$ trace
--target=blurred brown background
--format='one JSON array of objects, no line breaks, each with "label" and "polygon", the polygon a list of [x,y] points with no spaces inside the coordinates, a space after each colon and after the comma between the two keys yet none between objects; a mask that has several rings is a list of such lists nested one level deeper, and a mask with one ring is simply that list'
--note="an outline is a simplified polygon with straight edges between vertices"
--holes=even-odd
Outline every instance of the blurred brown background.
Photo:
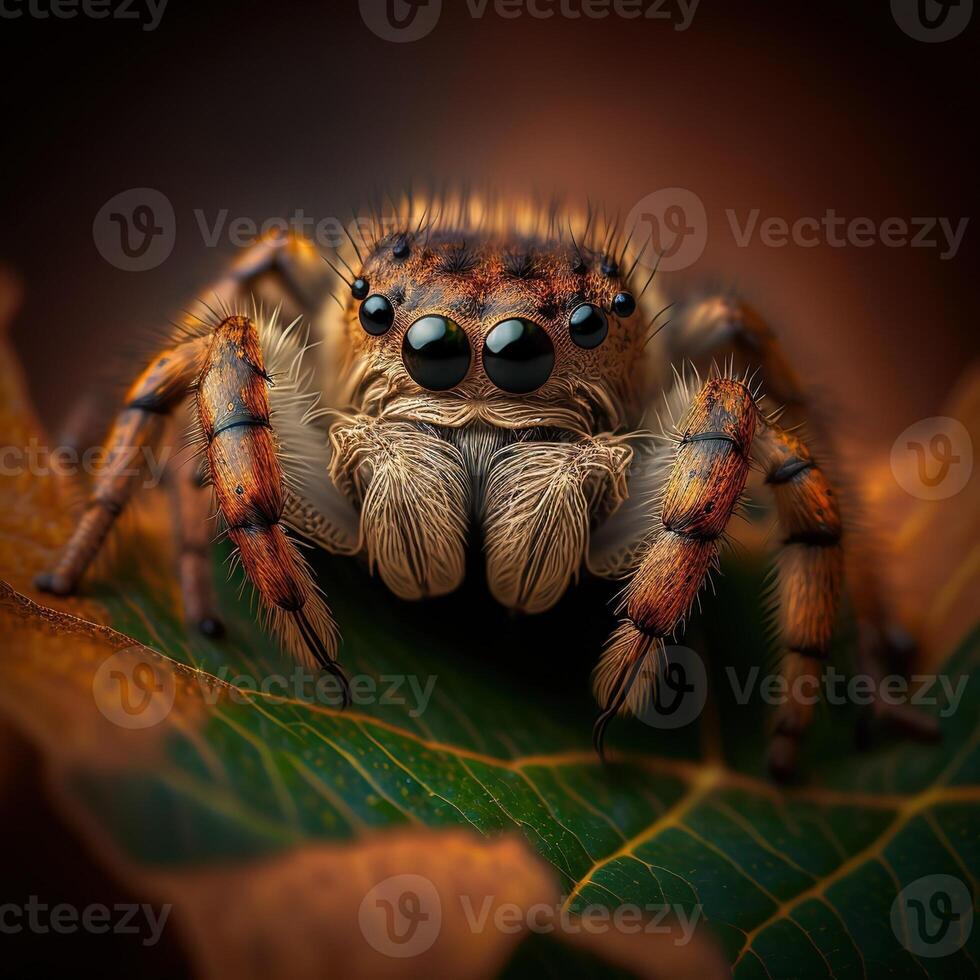
[{"label": "blurred brown background", "polygon": [[[356,3],[198,3],[170,0],[156,31],[116,20],[4,20],[1,25],[5,148],[0,256],[26,279],[26,304],[14,332],[38,403],[49,422],[57,421],[81,390],[119,378],[115,350],[133,350],[221,270],[234,248],[205,246],[193,210],[263,219],[300,209],[317,218],[346,214],[380,187],[446,181],[585,196],[626,213],[640,198],[664,186],[688,187],[705,202],[709,226],[707,249],[695,267],[672,275],[676,284],[737,286],[775,325],[810,382],[833,393],[857,439],[884,448],[912,421],[937,412],[956,375],[976,353],[976,228],[968,226],[958,254],[943,262],[939,248],[735,245],[725,209],[788,218],[836,213],[849,218],[969,217],[968,187],[976,171],[969,106],[975,86],[969,55],[978,25],[944,44],[921,44],[899,29],[887,4],[700,3],[687,30],[677,31],[677,0],[663,4],[675,21],[604,19],[470,17],[466,3],[446,0],[437,28],[420,41],[394,45],[368,30]],[[132,187],[158,188],[172,201],[178,226],[171,258],[150,272],[122,272],[100,257],[93,242],[92,219],[111,196]]]},{"label": "blurred brown background", "polygon": [[[347,214],[381,187],[446,181],[591,199],[623,212],[663,186],[688,188],[706,204],[709,234],[703,257],[670,287],[735,286],[771,320],[807,380],[832,396],[851,436],[882,455],[903,428],[924,416],[938,414],[962,369],[977,356],[976,227],[969,225],[956,257],[943,262],[939,248],[737,246],[727,226],[726,209],[786,218],[819,217],[831,209],[848,218],[970,217],[975,176],[975,47],[980,14],[956,40],[928,45],[903,34],[885,3],[832,0],[819,4],[700,0],[688,30],[676,31],[677,1],[664,3],[675,20],[471,18],[463,0],[446,0],[438,27],[414,43],[387,43],[367,29],[354,0],[301,3],[170,0],[155,31],[117,20],[0,18],[0,98],[3,134],[0,261],[22,274],[26,295],[13,335],[44,420],[55,426],[82,392],[123,382],[119,353],[145,349],[145,339],[215,277],[235,252],[228,240],[207,248],[194,217],[195,209],[261,220],[301,209],[318,219]],[[36,798],[22,793],[4,815],[3,837],[21,842],[8,867],[8,892],[84,902],[111,900],[114,888]],[[150,272],[124,272],[103,259],[93,242],[92,221],[110,197],[135,186],[159,189],[172,203],[178,224],[171,257]],[[943,508],[912,528],[920,538],[946,534],[956,549],[971,541],[969,518]],[[41,941],[31,940],[23,962],[63,969],[69,956],[105,954],[85,937],[42,958]],[[902,562],[909,584],[932,593],[954,564]],[[147,958],[115,944],[108,975],[147,974]],[[157,949],[151,965],[162,977],[182,974],[180,953]],[[36,778],[37,759],[5,750],[0,767]],[[46,844],[26,847],[28,829]],[[906,512],[886,511],[897,528]]]}]

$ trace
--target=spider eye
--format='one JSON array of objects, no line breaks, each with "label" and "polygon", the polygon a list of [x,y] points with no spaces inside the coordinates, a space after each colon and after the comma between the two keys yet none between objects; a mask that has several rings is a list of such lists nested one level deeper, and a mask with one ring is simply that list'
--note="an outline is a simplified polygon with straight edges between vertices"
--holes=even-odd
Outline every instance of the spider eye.
[{"label": "spider eye", "polygon": [[540,388],[550,377],[555,361],[554,347],[546,330],[532,321],[522,318],[513,318],[497,323],[486,337],[483,353],[483,362],[486,373],[496,386],[507,392],[515,394],[525,394]]},{"label": "spider eye", "polygon": [[366,279],[362,277],[357,277],[351,285],[351,292],[355,300],[364,300],[367,296],[369,292],[369,285]]},{"label": "spider eye", "polygon": [[613,309],[617,316],[625,318],[630,316],[636,311],[636,302],[631,293],[621,292],[614,297],[612,305]]},{"label": "spider eye", "polygon": [[395,315],[394,309],[390,301],[385,297],[379,294],[374,294],[365,299],[359,310],[359,318],[361,325],[366,332],[375,336],[380,336],[387,332],[394,323]]},{"label": "spider eye", "polygon": [[434,391],[443,391],[453,388],[462,381],[468,372],[471,356],[469,344],[465,332],[456,322],[442,315],[427,315],[415,321],[404,336],[402,351],[403,361],[409,374],[421,387]]},{"label": "spider eye", "polygon": [[569,321],[569,330],[572,341],[581,348],[590,349],[598,347],[605,339],[608,333],[608,321],[603,311],[592,304],[584,303],[572,310]]}]

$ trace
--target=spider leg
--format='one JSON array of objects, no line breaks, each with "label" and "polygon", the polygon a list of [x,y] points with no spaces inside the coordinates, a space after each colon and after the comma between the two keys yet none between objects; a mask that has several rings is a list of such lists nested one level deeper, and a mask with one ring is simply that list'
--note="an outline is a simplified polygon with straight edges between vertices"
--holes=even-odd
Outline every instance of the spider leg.
[{"label": "spider leg", "polygon": [[176,408],[203,367],[210,338],[202,336],[177,343],[155,356],[126,393],[123,409],[116,416],[104,445],[105,465],[100,469],[79,523],[52,569],[39,575],[35,581],[37,588],[60,596],[74,592],[81,577],[100,549],[113,525],[129,501],[145,465],[147,452],[152,450],[162,432],[168,415]]},{"label": "spider leg", "polygon": [[201,298],[209,304],[230,309],[241,307],[243,301],[253,301],[274,308],[281,305],[283,322],[288,323],[298,316],[309,316],[314,312],[323,286],[323,263],[313,244],[289,231],[276,230],[262,237],[253,244],[241,250],[222,277]]},{"label": "spider leg", "polygon": [[226,316],[214,332],[197,387],[197,405],[213,489],[221,515],[249,580],[254,584],[286,647],[298,661],[322,666],[340,679],[346,702],[349,698],[346,679],[336,661],[338,631],[297,545],[288,536],[282,522],[286,504],[285,476],[272,426],[268,389],[270,384],[258,331],[248,316]]},{"label": "spider leg", "polygon": [[[860,493],[834,445],[833,428],[807,394],[783,351],[775,334],[756,311],[733,296],[717,295],[699,299],[686,305],[673,320],[665,336],[671,358],[678,363],[689,360],[705,370],[713,362],[729,362],[735,371],[759,369],[759,378],[771,403],[780,408],[780,422],[788,428],[803,424],[821,450],[822,467],[837,490],[847,545],[844,550],[845,587],[858,625],[857,669],[875,678],[897,671],[908,677],[916,656],[915,642],[897,623],[879,568],[880,532],[864,515]],[[876,700],[872,717],[891,729],[928,741],[940,735],[936,720],[913,707]]]},{"label": "spider leg", "polygon": [[[265,236],[241,252],[211,289],[202,295],[204,302],[228,309],[237,309],[257,298],[283,310],[279,320],[288,323],[296,317],[311,313],[314,302],[315,249],[298,236],[285,232],[276,232]],[[208,637],[218,638],[224,633],[213,586],[213,545],[212,496],[206,485],[208,481],[207,466],[183,465],[174,476],[171,488],[181,589],[186,621]],[[302,505],[296,494],[287,494],[287,508],[291,527],[329,526],[315,508]],[[185,322],[191,328],[195,321],[190,315]],[[339,543],[335,550],[344,550]]]},{"label": "spider leg", "polygon": [[[295,542],[288,537],[283,524],[288,494],[279,443],[272,429],[268,376],[258,330],[248,317],[233,314],[199,336],[180,341],[154,358],[130,389],[106,442],[107,463],[98,476],[86,510],[52,570],[37,577],[38,588],[59,594],[72,593],[131,496],[141,472],[133,455],[154,443],[166,420],[197,382],[196,403],[208,469],[218,505],[248,578],[253,582],[286,648],[301,662],[320,665],[338,677],[347,700],[347,682],[335,659],[338,637],[336,627]],[[204,564],[197,555],[188,574],[198,582]],[[200,532],[199,514],[185,523],[196,534]],[[340,530],[333,537],[346,539]],[[190,592],[197,599],[197,584]]]},{"label": "spider leg", "polygon": [[826,663],[841,589],[843,572],[842,525],[837,499],[828,479],[800,438],[771,422],[762,421],[753,447],[774,497],[780,526],[785,536],[777,566],[778,616],[784,654],[781,671],[787,683],[787,700],[778,707],[774,719],[769,758],[770,771],[778,778],[785,779],[794,774],[799,740],[812,721],[814,696],[820,687],[820,676]]},{"label": "spider leg", "polygon": [[594,677],[595,694],[603,709],[594,729],[594,742],[601,755],[605,730],[616,713],[639,713],[647,701],[657,672],[643,667],[663,649],[664,639],[679,629],[710,570],[717,565],[719,542],[746,483],[750,462],[749,454],[758,421],[758,410],[750,393],[741,383],[729,378],[711,378],[701,387],[677,425],[679,437],[662,500],[659,527],[645,545],[638,566],[625,591],[620,611],[625,613],[604,651]]},{"label": "spider leg", "polygon": [[207,467],[198,465],[200,461],[196,458],[177,467],[172,476],[170,488],[178,561],[178,567],[185,619],[188,624],[196,628],[205,636],[218,639],[224,631],[216,600],[213,580],[212,545],[214,526],[211,516],[212,496],[207,485]]}]

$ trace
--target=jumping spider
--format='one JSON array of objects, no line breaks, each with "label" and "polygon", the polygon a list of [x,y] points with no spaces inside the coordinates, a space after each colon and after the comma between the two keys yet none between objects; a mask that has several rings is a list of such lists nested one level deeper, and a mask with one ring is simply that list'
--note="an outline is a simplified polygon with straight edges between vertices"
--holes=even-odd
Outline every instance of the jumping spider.
[{"label": "jumping spider", "polygon": [[[605,726],[616,713],[639,712],[649,698],[663,641],[679,630],[711,569],[754,460],[773,495],[782,535],[776,587],[786,679],[821,674],[841,593],[845,558],[839,503],[826,474],[797,433],[781,423],[734,367],[753,369],[794,424],[804,400],[769,330],[751,310],[723,295],[690,302],[674,314],[670,330],[653,340],[658,293],[614,228],[586,219],[576,232],[555,214],[460,199],[406,205],[394,232],[379,226],[341,255],[333,285],[345,292],[340,314],[305,308],[295,281],[305,253],[303,243],[287,236],[255,245],[216,289],[221,312],[202,320],[188,319],[133,384],[108,438],[109,458],[79,524],[52,571],[38,578],[39,587],[61,595],[73,591],[135,488],[126,450],[147,445],[189,393],[219,515],[286,648],[301,661],[320,664],[340,678],[337,628],[291,534],[338,554],[361,554],[392,591],[409,600],[456,590],[464,577],[468,536],[474,523],[484,544],[489,589],[504,606],[534,614],[554,606],[583,566],[596,575],[627,580],[617,626],[595,671],[594,690],[603,710],[595,730],[599,750]],[[185,480],[180,511],[182,585],[187,615],[212,632],[218,622],[209,580],[209,532],[191,480]],[[769,765],[778,777],[792,774],[799,740],[814,709],[791,696],[775,713]],[[872,575],[859,574],[853,597],[868,659],[882,656],[886,633]],[[261,289],[313,319],[328,356],[312,357],[296,323],[285,329],[246,300]],[[670,364],[710,365],[715,360],[730,365],[699,382],[670,371]]]}]

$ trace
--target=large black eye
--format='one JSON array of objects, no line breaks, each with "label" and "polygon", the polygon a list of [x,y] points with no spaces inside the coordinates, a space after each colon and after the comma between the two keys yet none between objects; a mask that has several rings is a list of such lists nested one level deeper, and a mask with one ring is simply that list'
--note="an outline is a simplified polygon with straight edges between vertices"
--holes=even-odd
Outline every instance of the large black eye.
[{"label": "large black eye", "polygon": [[458,324],[447,317],[439,315],[429,315],[421,318],[411,325],[404,338],[402,353],[404,363],[411,377],[421,386],[429,390],[440,391],[451,389],[461,382],[468,372],[471,354],[466,334]]},{"label": "large black eye", "polygon": [[387,332],[394,323],[395,315],[394,308],[387,298],[379,294],[374,294],[365,299],[359,310],[359,320],[364,330],[371,335],[379,336]]},{"label": "large black eye", "polygon": [[608,333],[608,321],[603,311],[594,305],[584,303],[575,308],[570,315],[569,328],[571,339],[577,346],[588,349],[596,348],[604,341]]},{"label": "large black eye", "polygon": [[552,341],[544,328],[529,320],[521,318],[512,318],[499,323],[491,330],[486,339],[483,354],[484,369],[495,385],[505,391],[516,394],[529,393],[539,388],[548,380],[554,367],[555,357]]}]

